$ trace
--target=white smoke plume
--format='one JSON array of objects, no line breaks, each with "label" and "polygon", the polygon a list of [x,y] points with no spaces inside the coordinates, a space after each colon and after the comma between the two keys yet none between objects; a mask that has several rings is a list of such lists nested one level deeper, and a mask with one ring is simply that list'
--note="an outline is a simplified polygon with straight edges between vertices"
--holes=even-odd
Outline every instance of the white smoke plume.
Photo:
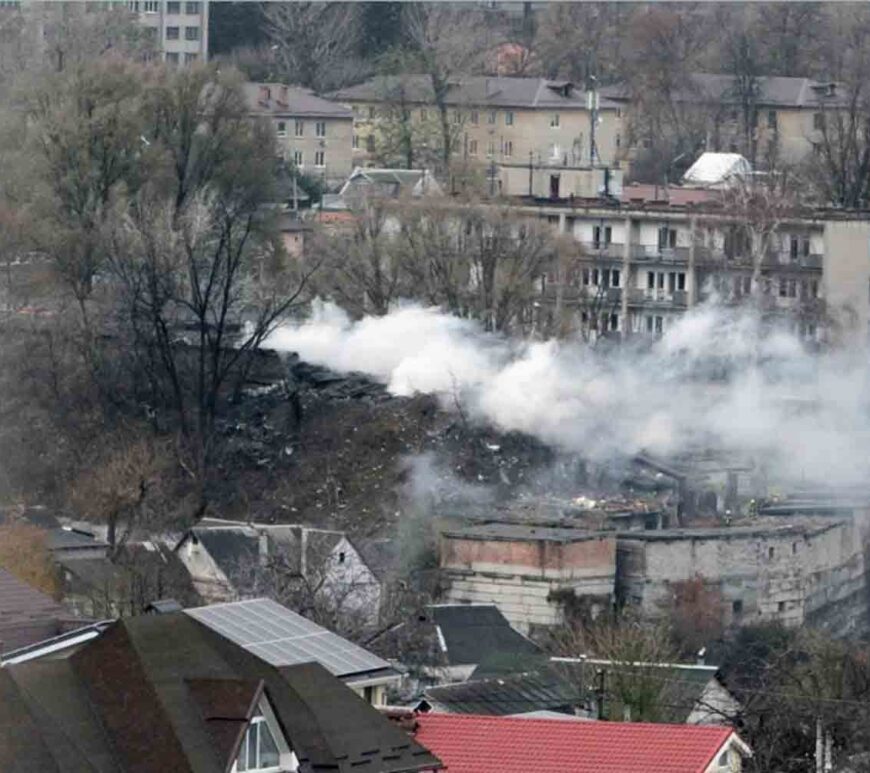
[{"label": "white smoke plume", "polygon": [[297,352],[301,358],[340,371],[358,371],[384,382],[395,395],[426,393],[442,396],[447,407],[459,403],[470,415],[506,431],[522,431],[556,447],[600,462],[645,451],[667,455],[699,448],[736,452],[752,457],[784,481],[840,485],[865,483],[870,467],[870,417],[867,398],[868,372],[859,355],[847,352],[812,353],[784,330],[770,330],[752,310],[735,311],[713,303],[691,309],[651,347],[625,347],[603,353],[581,343],[513,341],[482,332],[476,324],[430,308],[408,304],[383,317],[368,317],[354,323],[337,307],[320,303],[305,323],[278,329],[266,344],[278,350]]}]

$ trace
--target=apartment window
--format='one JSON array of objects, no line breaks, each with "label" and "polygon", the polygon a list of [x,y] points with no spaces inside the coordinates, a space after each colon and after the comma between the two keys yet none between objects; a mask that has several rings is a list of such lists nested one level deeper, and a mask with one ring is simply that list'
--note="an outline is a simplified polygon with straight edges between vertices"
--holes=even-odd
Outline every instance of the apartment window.
[{"label": "apartment window", "polygon": [[158,13],[159,11],[160,4],[159,0],[145,0],[143,3],[143,9],[145,13]]},{"label": "apartment window", "polygon": [[663,227],[658,229],[658,249],[672,249],[676,247],[677,233],[675,229],[671,229],[667,227]]},{"label": "apartment window", "polygon": [[304,156],[302,150],[295,150],[293,153],[293,161],[295,166],[300,167],[304,166]]},{"label": "apartment window", "polygon": [[375,107],[371,106],[368,109],[368,117],[371,121],[372,120],[374,119],[376,115],[376,111]]},{"label": "apartment window", "polygon": [[453,114],[453,123],[456,124],[460,124],[461,122],[461,115],[460,111],[454,109]]},{"label": "apartment window", "polygon": [[276,133],[278,137],[286,137],[287,133],[286,121],[278,121],[276,125]]},{"label": "apartment window", "polygon": [[663,331],[663,316],[655,316],[654,321],[654,331],[656,335],[661,335]]},{"label": "apartment window", "polygon": [[611,244],[612,236],[612,226],[601,226],[597,225],[593,227],[593,242],[595,247],[598,248]]},{"label": "apartment window", "polygon": [[819,288],[817,279],[810,282],[810,294],[812,298],[818,298],[818,290]]},{"label": "apartment window", "polygon": [[732,612],[734,616],[738,616],[742,614],[743,610],[743,602],[741,599],[737,599],[732,602]]},{"label": "apartment window", "polygon": [[621,146],[621,138],[620,134],[617,133],[615,136],[615,144],[616,148],[620,148]]},{"label": "apartment window", "polygon": [[767,113],[767,124],[768,128],[773,129],[777,129],[777,114],[775,110],[769,110]]},{"label": "apartment window", "polygon": [[618,314],[610,314],[610,331],[618,331]]},{"label": "apartment window", "polygon": [[495,141],[491,139],[488,143],[487,150],[487,157],[492,158],[495,154]]},{"label": "apartment window", "polygon": [[655,272],[648,271],[647,274],[647,290],[651,290],[655,289]]},{"label": "apartment window", "polygon": [[325,152],[321,150],[315,151],[315,158],[314,163],[316,167],[325,167]]},{"label": "apartment window", "polygon": [[653,333],[653,316],[646,316],[645,321],[646,329],[647,333]]},{"label": "apartment window", "polygon": [[359,149],[359,137],[355,132],[352,136],[352,148],[355,149]]},{"label": "apartment window", "polygon": [[188,15],[199,15],[200,11],[200,2],[185,2],[185,13]]},{"label": "apartment window", "polygon": [[613,288],[619,288],[621,280],[621,274],[619,269],[612,269],[610,283]]},{"label": "apartment window", "polygon": [[774,547],[769,547],[768,550],[768,559],[773,559],[775,554],[775,551]]},{"label": "apartment window", "polygon": [[274,737],[264,716],[260,714],[251,719],[241,744],[238,758],[234,767],[238,771],[278,770],[280,765],[280,753]]},{"label": "apartment window", "polygon": [[488,124],[495,125],[497,121],[497,111],[489,111],[488,116]]},{"label": "apartment window", "polygon": [[583,268],[581,272],[581,279],[583,286],[589,286],[590,282],[590,272],[588,268]]},{"label": "apartment window", "polygon": [[512,126],[514,123],[514,115],[513,111],[507,111],[505,114],[505,126]]},{"label": "apartment window", "polygon": [[428,120],[428,114],[427,110],[424,108],[420,110],[420,117],[421,121],[425,121],[424,122]]},{"label": "apartment window", "polygon": [[468,149],[469,155],[476,156],[478,152],[478,140],[470,140],[468,145]]},{"label": "apartment window", "polygon": [[294,134],[296,137],[300,137],[304,136],[304,121],[296,119],[294,123]]},{"label": "apartment window", "polygon": [[325,137],[326,133],[326,121],[319,121],[315,123],[316,137]]},{"label": "apartment window", "polygon": [[368,153],[375,153],[375,138],[373,135],[369,135],[366,139],[366,149]]},{"label": "apartment window", "polygon": [[686,274],[683,272],[679,272],[677,275],[677,290],[682,292],[686,290]]},{"label": "apartment window", "polygon": [[169,1],[171,2],[167,2],[167,14],[179,14],[180,10],[181,2]]},{"label": "apartment window", "polygon": [[550,122],[550,128],[558,128],[560,125],[560,115],[557,113],[551,115]]},{"label": "apartment window", "polygon": [[503,148],[503,152],[504,156],[508,157],[512,157],[513,150],[512,141],[505,141]]},{"label": "apartment window", "polygon": [[178,65],[180,58],[178,52],[167,52],[165,56],[166,56],[166,60],[167,64],[174,65]]},{"label": "apartment window", "polygon": [[200,28],[197,26],[186,26],[185,29],[185,40],[190,41],[198,41],[200,38]]},{"label": "apartment window", "polygon": [[479,112],[475,110],[471,111],[470,118],[470,123],[473,125],[479,125]]},{"label": "apartment window", "polygon": [[178,26],[166,26],[166,40],[178,40],[180,31]]},{"label": "apartment window", "polygon": [[185,64],[189,65],[195,63],[198,59],[198,53],[185,53],[184,58]]},{"label": "apartment window", "polygon": [[813,113],[813,126],[814,130],[823,130],[825,123],[824,114],[820,112]]}]

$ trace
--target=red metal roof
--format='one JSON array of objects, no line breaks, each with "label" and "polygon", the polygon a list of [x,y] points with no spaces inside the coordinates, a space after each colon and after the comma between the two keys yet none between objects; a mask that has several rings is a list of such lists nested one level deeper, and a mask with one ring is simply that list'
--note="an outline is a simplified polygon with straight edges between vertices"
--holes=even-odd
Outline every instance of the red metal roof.
[{"label": "red metal roof", "polygon": [[528,773],[529,769],[541,773],[623,773],[642,770],[648,773],[703,773],[734,732],[730,727],[586,721],[429,713],[418,715],[415,738],[443,761],[449,773]]}]

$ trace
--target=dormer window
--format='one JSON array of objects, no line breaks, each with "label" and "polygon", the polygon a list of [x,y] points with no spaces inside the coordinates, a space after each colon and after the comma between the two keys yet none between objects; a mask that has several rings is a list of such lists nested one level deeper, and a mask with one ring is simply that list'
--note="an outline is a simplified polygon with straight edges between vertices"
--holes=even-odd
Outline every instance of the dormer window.
[{"label": "dormer window", "polygon": [[298,770],[298,761],[285,739],[267,699],[263,696],[259,702],[257,712],[250,720],[241,743],[236,761],[232,769],[232,773],[293,773]]}]

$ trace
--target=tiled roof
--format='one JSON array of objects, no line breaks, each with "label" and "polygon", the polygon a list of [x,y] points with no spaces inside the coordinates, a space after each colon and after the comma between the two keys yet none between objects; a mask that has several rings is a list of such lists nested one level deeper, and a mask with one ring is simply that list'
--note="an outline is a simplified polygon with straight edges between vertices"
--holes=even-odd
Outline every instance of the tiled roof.
[{"label": "tiled roof", "polygon": [[48,596],[18,579],[6,570],[0,569],[0,653],[22,647],[58,634],[65,630],[62,621],[71,619],[73,615]]},{"label": "tiled roof", "polygon": [[647,773],[703,773],[732,735],[732,729],[720,727],[612,722],[566,722],[557,720],[444,714],[422,714],[417,717],[416,739],[440,758],[451,773],[525,773],[532,768],[538,773],[622,773],[641,770]]},{"label": "tiled roof", "polygon": [[[317,96],[308,89],[276,83],[246,83],[243,88],[246,99],[252,112],[264,115],[346,119],[350,120],[353,116],[352,111],[341,105]],[[263,87],[268,90],[269,98],[265,101],[261,97]]]},{"label": "tiled roof", "polygon": [[[457,79],[451,83],[446,102],[451,105],[466,105],[484,108],[491,107],[586,109],[587,101],[586,91],[572,87],[565,81],[550,81],[540,78],[466,76]],[[430,78],[426,75],[404,75],[400,76],[379,76],[359,84],[339,90],[327,96],[338,101],[391,101],[401,99],[411,102],[430,104],[435,100]],[[617,108],[616,104],[602,97],[599,101],[599,109]]]}]

